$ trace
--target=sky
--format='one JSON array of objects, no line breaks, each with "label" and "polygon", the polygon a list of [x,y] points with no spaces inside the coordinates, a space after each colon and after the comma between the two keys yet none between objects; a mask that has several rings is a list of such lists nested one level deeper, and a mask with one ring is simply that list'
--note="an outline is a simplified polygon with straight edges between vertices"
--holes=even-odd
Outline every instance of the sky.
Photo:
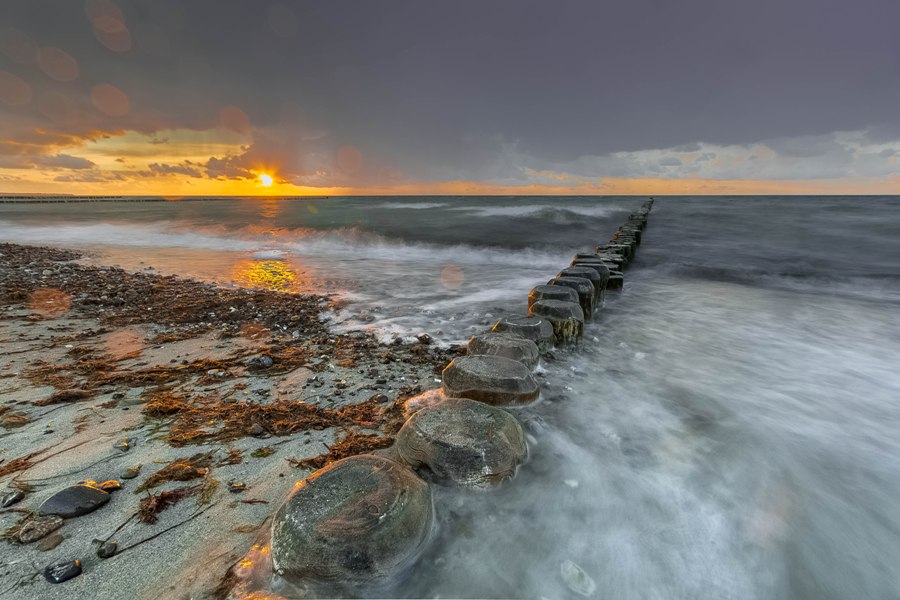
[{"label": "sky", "polygon": [[109,195],[306,194],[900,194],[900,0],[324,0],[316,2],[279,0],[1,0],[0,5],[0,192]]}]

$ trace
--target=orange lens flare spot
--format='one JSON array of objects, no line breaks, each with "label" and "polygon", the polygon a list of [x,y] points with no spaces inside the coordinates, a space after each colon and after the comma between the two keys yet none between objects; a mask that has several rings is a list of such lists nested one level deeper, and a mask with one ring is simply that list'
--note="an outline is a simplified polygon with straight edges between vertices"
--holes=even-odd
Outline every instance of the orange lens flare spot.
[{"label": "orange lens flare spot", "polygon": [[27,307],[35,313],[45,318],[57,318],[68,312],[71,307],[71,297],[66,293],[58,289],[52,288],[43,288],[37,290],[30,295],[27,302]]},{"label": "orange lens flare spot", "polygon": [[441,272],[441,283],[444,288],[452,290],[460,288],[464,281],[464,273],[462,268],[455,265],[446,265]]}]

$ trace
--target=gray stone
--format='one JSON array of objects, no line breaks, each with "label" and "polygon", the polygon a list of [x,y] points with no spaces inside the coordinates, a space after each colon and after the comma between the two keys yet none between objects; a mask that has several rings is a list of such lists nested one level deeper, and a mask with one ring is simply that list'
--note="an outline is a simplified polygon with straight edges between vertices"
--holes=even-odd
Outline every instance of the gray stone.
[{"label": "gray stone", "polygon": [[[493,326],[492,331],[497,332],[509,332],[531,340],[535,343],[542,354],[550,350],[555,340],[552,324],[545,319],[537,317],[506,317],[501,319]],[[546,286],[549,287],[559,287],[557,286]]]},{"label": "gray stone", "polygon": [[528,301],[528,307],[540,300],[556,300],[579,303],[579,299],[577,291],[573,289],[564,286],[546,285],[538,285],[529,292]]},{"label": "gray stone", "polygon": [[64,518],[70,518],[80,516],[91,512],[107,503],[111,497],[109,493],[91,485],[78,484],[68,487],[58,492],[44,501],[37,510],[40,515],[57,515]]},{"label": "gray stone", "polygon": [[401,459],[415,467],[425,466],[441,481],[464,486],[487,487],[513,477],[517,467],[527,457],[527,448],[522,427],[516,418],[505,410],[469,399],[449,398],[435,405],[416,412],[403,426],[397,434],[397,445]]},{"label": "gray stone", "polygon": [[20,543],[27,544],[38,540],[52,533],[61,527],[64,522],[62,518],[58,516],[53,515],[51,516],[33,516],[19,528],[16,537]]},{"label": "gray stone", "polygon": [[596,302],[593,282],[588,279],[577,277],[557,277],[548,281],[548,285],[564,286],[575,290],[578,294],[579,304],[582,308],[585,320],[591,320],[595,308]]},{"label": "gray stone", "polygon": [[271,554],[275,571],[288,579],[301,579],[350,589],[382,581],[411,565],[421,553],[429,537],[433,520],[432,497],[428,486],[408,467],[392,460],[374,455],[358,455],[338,461],[313,473],[298,483],[273,518]]},{"label": "gray stone", "polygon": [[50,551],[60,545],[65,539],[61,534],[55,533],[45,537],[37,542],[35,545],[36,549],[42,552]]},{"label": "gray stone", "polygon": [[579,303],[552,300],[541,300],[529,306],[529,314],[546,319],[552,323],[557,345],[568,345],[576,343],[583,333],[584,323],[584,315]]},{"label": "gray stone", "polygon": [[538,362],[540,353],[536,344],[532,341],[512,333],[500,333],[490,332],[474,336],[468,342],[467,349],[468,355],[489,355],[502,356],[520,362],[530,369],[534,369]]},{"label": "gray stone", "polygon": [[508,404],[529,402],[539,396],[539,388],[529,369],[521,363],[501,356],[465,356],[454,359],[442,372],[442,388],[446,396],[467,398],[493,404]]}]

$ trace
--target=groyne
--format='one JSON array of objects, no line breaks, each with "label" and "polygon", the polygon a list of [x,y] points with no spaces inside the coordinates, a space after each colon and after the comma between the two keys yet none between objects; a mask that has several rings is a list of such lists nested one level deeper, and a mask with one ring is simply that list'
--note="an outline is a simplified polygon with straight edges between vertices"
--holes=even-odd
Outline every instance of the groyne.
[{"label": "groyne", "polygon": [[544,284],[538,285],[529,293],[527,315],[501,318],[491,329],[470,339],[466,355],[454,360],[442,370],[441,387],[410,400],[406,406],[416,408],[400,430],[393,447],[371,454],[348,457],[317,471],[298,482],[273,519],[271,545],[272,565],[277,575],[312,586],[323,585],[329,592],[355,595],[409,571],[427,544],[435,510],[430,490],[431,485],[459,486],[484,490],[511,479],[527,455],[526,437],[513,408],[536,400],[541,392],[533,372],[541,356],[558,347],[578,346],[586,326],[602,309],[607,292],[624,287],[624,271],[633,261],[653,205],[652,197],[629,216],[608,241],[599,244],[590,252],[577,254]]}]

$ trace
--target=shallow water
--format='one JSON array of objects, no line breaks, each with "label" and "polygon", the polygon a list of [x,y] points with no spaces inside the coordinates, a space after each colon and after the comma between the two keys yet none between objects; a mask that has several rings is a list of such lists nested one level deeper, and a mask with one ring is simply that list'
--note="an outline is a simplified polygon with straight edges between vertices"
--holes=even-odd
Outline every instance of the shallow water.
[{"label": "shallow water", "polygon": [[[517,411],[529,431],[530,459],[510,485],[489,494],[435,488],[438,525],[435,539],[412,577],[384,593],[404,597],[785,598],[831,599],[900,597],[900,345],[900,198],[662,198],[656,202],[645,237],[622,293],[610,294],[601,316],[587,328],[582,347],[544,363],[547,383],[537,404]],[[323,284],[351,300],[336,318],[341,327],[373,327],[386,336],[430,332],[443,341],[459,341],[501,316],[523,312],[527,291],[565,266],[570,256],[604,240],[642,199],[559,199],[400,198],[281,201],[233,200],[175,203],[0,206],[0,240],[87,246],[99,253],[95,260],[247,284],[244,273],[292,272],[296,289],[314,289]]]}]

